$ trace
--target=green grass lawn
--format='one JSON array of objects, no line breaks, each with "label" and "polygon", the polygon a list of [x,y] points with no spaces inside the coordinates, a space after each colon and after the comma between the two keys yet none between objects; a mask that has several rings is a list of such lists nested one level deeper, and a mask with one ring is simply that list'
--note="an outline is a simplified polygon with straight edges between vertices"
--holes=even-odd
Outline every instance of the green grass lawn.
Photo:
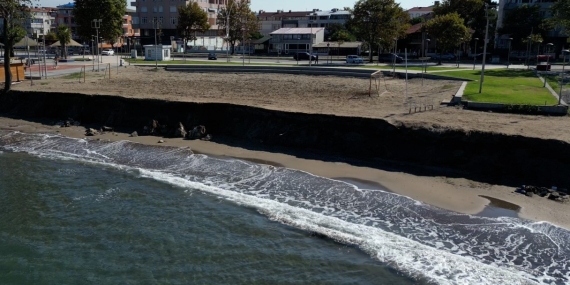
[{"label": "green grass lawn", "polygon": [[536,77],[533,71],[527,70],[501,69],[494,69],[490,70],[486,70],[482,93],[479,95],[479,90],[480,70],[468,70],[441,72],[438,75],[474,80],[469,82],[463,95],[466,100],[480,102],[498,103],[528,105],[553,105],[557,104],[557,100],[553,97],[547,89],[543,87],[543,83]]},{"label": "green grass lawn", "polygon": [[[361,67],[374,69],[385,70],[391,70],[394,68],[390,65],[377,65],[379,66],[373,65],[352,65],[354,66],[347,65],[347,67]],[[429,66],[428,64],[427,70],[428,74],[431,71],[435,71],[435,70],[439,71],[446,70],[456,70],[456,68],[455,67],[443,66]],[[408,70],[419,71],[423,70],[425,68],[421,66],[408,66]],[[397,71],[401,72],[406,70],[406,66],[396,66],[396,71]]]}]

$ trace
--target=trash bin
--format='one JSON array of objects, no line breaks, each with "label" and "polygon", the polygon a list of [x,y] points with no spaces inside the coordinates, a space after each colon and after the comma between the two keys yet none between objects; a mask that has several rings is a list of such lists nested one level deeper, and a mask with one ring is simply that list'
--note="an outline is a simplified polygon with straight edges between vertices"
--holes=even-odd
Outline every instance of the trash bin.
[{"label": "trash bin", "polygon": [[137,57],[137,51],[138,50],[135,49],[131,50],[131,58],[132,58],[136,59]]}]

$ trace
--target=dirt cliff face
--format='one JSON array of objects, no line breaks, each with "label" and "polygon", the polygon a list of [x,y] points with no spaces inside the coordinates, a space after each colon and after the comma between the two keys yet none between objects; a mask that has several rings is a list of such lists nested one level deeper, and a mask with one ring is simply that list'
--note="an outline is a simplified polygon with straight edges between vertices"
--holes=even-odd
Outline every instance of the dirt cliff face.
[{"label": "dirt cliff face", "polygon": [[127,132],[138,131],[142,133],[142,128],[154,119],[175,129],[181,121],[187,129],[199,125],[204,125],[215,141],[250,148],[284,152],[303,157],[343,161],[385,169],[390,169],[424,175],[439,175],[461,177],[484,182],[515,185],[524,184],[565,187],[570,184],[570,176],[564,171],[570,167],[570,148],[567,142],[483,132],[467,132],[450,129],[431,129],[402,125],[393,125],[382,119],[282,112],[229,104],[209,103],[174,102],[157,100],[63,93],[17,92],[0,97],[0,115],[35,120],[62,120],[70,118],[80,121],[83,125],[108,126]]}]

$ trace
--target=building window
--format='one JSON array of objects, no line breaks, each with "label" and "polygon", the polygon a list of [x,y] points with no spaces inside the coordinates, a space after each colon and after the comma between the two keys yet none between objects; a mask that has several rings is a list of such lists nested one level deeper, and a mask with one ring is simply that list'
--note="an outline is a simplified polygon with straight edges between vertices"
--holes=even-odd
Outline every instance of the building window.
[{"label": "building window", "polygon": [[175,6],[170,6],[170,12],[177,12],[177,7]]},{"label": "building window", "polygon": [[155,14],[158,10],[157,6],[153,6],[153,11]]},{"label": "building window", "polygon": [[138,17],[133,17],[132,20],[132,24],[139,24],[139,20]]},{"label": "building window", "polygon": [[164,12],[163,11],[163,6],[159,6],[158,11],[160,13]]},{"label": "building window", "polygon": [[148,11],[146,6],[142,6],[144,7],[141,7],[141,12],[146,13]]},{"label": "building window", "polygon": [[170,23],[174,25],[176,25],[177,19],[178,18],[172,17],[170,19]]},{"label": "building window", "polygon": [[148,18],[146,17],[142,17],[141,19],[141,23],[144,24],[146,24],[148,22]]},{"label": "building window", "polygon": [[163,23],[163,18],[161,15],[158,20],[160,22],[158,23]]}]

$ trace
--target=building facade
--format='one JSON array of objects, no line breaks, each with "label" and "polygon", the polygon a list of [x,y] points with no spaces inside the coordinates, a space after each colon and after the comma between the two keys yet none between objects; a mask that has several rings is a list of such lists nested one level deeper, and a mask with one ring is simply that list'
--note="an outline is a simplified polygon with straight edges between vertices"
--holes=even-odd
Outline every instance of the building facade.
[{"label": "building facade", "polygon": [[311,52],[315,46],[324,42],[324,36],[325,28],[282,28],[270,33],[271,37],[269,48],[269,52],[288,55],[292,55],[298,52]]},{"label": "building facade", "polygon": [[433,13],[433,6],[428,6],[430,7],[414,7],[406,11],[411,19],[422,17],[429,14]]},{"label": "building facade", "polygon": [[25,28],[27,33],[31,35],[35,38],[37,38],[50,32],[52,28],[52,23],[55,22],[55,13],[56,9],[48,7],[44,7],[40,8],[31,8],[31,19],[25,23]]},{"label": "building facade", "polygon": [[[540,15],[545,19],[552,17],[551,7],[557,0],[500,0],[499,3],[497,19],[497,29],[501,28],[505,19],[505,15],[509,12],[524,5],[538,5],[540,8]],[[554,43],[557,47],[557,51],[563,49],[567,36],[560,28],[554,28],[548,32],[547,37],[545,41]],[[498,48],[505,49],[509,48],[509,35],[499,35],[497,32],[495,46]],[[531,31],[529,31],[530,36]]]},{"label": "building facade", "polygon": [[[157,41],[163,44],[170,44],[173,39],[180,39],[177,30],[178,13],[176,9],[180,6],[185,5],[193,1],[185,0],[176,1],[174,0],[138,0],[129,3],[136,8],[136,14],[132,16],[132,25],[133,29],[140,29],[140,44],[145,45],[155,43],[155,32],[158,36]],[[209,50],[221,50],[224,46],[224,41],[219,32],[217,21],[218,11],[227,5],[228,0],[195,0],[199,5],[208,15],[208,21],[211,26],[210,30],[205,33],[198,33],[196,41],[187,43],[190,46],[202,46]]]},{"label": "building facade", "polygon": [[329,11],[322,11],[318,9],[314,9],[311,11],[287,11],[279,10],[275,12],[266,12],[262,10],[258,12],[257,16],[260,23],[260,33],[265,36],[269,35],[273,32],[282,28],[288,28],[317,27],[326,28],[331,24],[336,23],[344,25],[350,19],[351,15],[349,11],[342,10],[334,8]]},{"label": "building facade", "polygon": [[59,25],[63,24],[69,27],[72,35],[72,39],[79,39],[79,35],[77,33],[77,25],[73,16],[73,10],[75,5],[74,2],[69,2],[69,3],[62,5],[57,6],[54,12],[54,16],[55,20],[51,26],[51,28],[55,31]]}]

